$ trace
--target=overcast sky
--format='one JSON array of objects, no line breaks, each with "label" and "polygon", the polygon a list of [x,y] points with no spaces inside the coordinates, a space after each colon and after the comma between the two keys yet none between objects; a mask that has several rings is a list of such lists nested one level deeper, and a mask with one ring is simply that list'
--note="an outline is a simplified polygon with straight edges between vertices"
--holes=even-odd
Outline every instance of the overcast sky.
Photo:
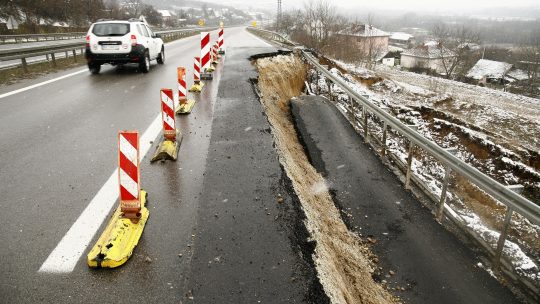
[{"label": "overcast sky", "polygon": [[[438,12],[451,11],[458,12],[466,9],[478,11],[483,8],[487,9],[505,7],[515,8],[524,7],[532,7],[538,9],[540,6],[540,0],[427,0],[378,0],[374,1],[354,0],[328,0],[333,4],[342,9],[349,9],[354,8],[365,7],[376,9],[386,9],[410,11],[423,11]],[[252,10],[262,9],[275,11],[277,0],[206,0],[204,1],[219,3],[234,6],[238,8],[248,8]],[[284,10],[294,8],[301,8],[306,0],[282,0],[282,6]]]}]

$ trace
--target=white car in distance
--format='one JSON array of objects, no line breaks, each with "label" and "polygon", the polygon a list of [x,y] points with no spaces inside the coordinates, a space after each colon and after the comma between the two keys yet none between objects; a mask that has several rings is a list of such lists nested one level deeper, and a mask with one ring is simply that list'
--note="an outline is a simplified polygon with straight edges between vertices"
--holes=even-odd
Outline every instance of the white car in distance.
[{"label": "white car in distance", "polygon": [[137,19],[131,19],[126,21],[118,20],[101,20],[91,25],[86,37],[86,49],[85,54],[90,72],[97,75],[100,71],[101,65],[106,64],[116,65],[131,64],[137,64],[141,72],[146,73],[150,70],[150,61],[155,59],[159,64],[163,64],[165,60],[165,54],[164,43],[158,34],[154,34],[145,22]]}]

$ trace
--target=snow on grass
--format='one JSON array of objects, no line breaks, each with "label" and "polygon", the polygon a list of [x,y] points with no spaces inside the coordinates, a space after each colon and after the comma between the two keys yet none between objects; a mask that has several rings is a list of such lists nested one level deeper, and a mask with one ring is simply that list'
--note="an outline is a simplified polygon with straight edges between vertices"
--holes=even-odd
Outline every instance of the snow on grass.
[{"label": "snow on grass", "polygon": [[[498,174],[501,179],[508,184],[515,184],[521,182],[512,170],[501,170],[494,162],[499,161],[513,168],[517,168],[532,175],[540,177],[539,173],[533,168],[521,162],[519,153],[527,150],[518,146],[510,150],[492,139],[505,138],[491,133],[498,130],[493,128],[493,122],[513,122],[519,124],[525,121],[525,125],[531,121],[516,114],[503,107],[492,106],[487,103],[483,105],[476,104],[469,99],[460,99],[465,95],[454,95],[454,88],[441,90],[442,85],[457,84],[457,87],[471,89],[472,86],[443,79],[432,80],[430,76],[415,74],[411,77],[407,71],[403,73],[414,80],[417,75],[426,80],[429,86],[412,84],[405,81],[384,79],[369,87],[358,82],[354,77],[333,67],[330,72],[344,81],[352,90],[365,97],[374,104],[380,106],[388,106],[398,119],[407,124],[417,125],[420,134],[445,148],[453,147],[457,148],[456,157],[475,165],[481,165],[484,172],[494,175]],[[444,166],[423,152],[413,158],[411,168],[417,178],[421,180],[432,194],[439,198],[442,192],[442,181],[445,171]],[[447,202],[457,210],[469,228],[479,235],[487,243],[495,247],[500,233],[491,229],[454,193],[450,189],[447,193]],[[531,249],[526,241],[518,238],[518,243],[509,241],[505,243],[504,253],[509,259],[519,274],[538,283],[540,279],[539,269],[536,263],[520,248],[519,244]],[[429,120],[424,119],[420,110],[427,106],[435,106],[441,102],[451,103],[451,109],[458,109],[465,113],[471,113],[468,122],[463,125],[455,122],[434,117]],[[387,138],[387,151],[405,163],[408,156],[408,143],[406,139],[396,134]],[[514,215],[511,228],[526,234],[529,239],[537,239],[540,228],[518,215]],[[485,160],[480,160],[460,142],[463,136],[484,147],[492,156],[497,153],[498,157],[489,157]],[[338,86],[331,84],[332,94],[338,100],[337,105],[343,114],[347,114],[349,98]],[[540,104],[536,99],[490,90],[488,96],[511,96],[513,101],[524,103],[534,107]],[[337,62],[340,68],[350,70],[352,74],[375,77],[373,72],[348,64]],[[370,133],[380,138],[383,128],[372,122],[370,126]],[[526,133],[526,128],[522,128],[515,133],[509,132],[505,134],[511,137],[515,134]],[[500,215],[493,212],[492,216],[498,221],[502,220]],[[535,130],[539,127],[533,123],[528,126]],[[362,119],[361,113],[354,113],[358,120]],[[357,129],[363,129],[361,123],[355,123]],[[326,84],[326,80],[319,79],[319,83]],[[451,119],[456,113],[447,113]],[[479,88],[480,93],[487,91],[483,88]],[[444,126],[446,133],[440,133]],[[540,187],[539,181],[535,187]],[[486,195],[483,190],[477,189]]]},{"label": "snow on grass", "polygon": [[[537,284],[540,283],[540,274],[538,265],[523,252],[519,246],[519,245],[509,240],[506,240],[503,251],[504,256],[511,262],[515,269],[519,274],[535,281]],[[500,236],[499,232],[487,228],[478,216],[472,213],[459,213],[460,217],[466,224],[473,231],[495,250],[496,249],[498,240]]]}]

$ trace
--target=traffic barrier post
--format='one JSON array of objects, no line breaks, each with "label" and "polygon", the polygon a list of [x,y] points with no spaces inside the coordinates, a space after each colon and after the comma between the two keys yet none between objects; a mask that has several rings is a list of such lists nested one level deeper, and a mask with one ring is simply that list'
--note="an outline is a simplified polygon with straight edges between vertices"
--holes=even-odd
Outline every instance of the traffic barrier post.
[{"label": "traffic barrier post", "polygon": [[91,267],[97,267],[112,268],[117,267],[123,264],[129,259],[141,236],[149,216],[149,211],[146,207],[146,203],[147,193],[140,186],[140,168],[139,135],[137,131],[120,131],[118,135],[118,158],[119,166],[118,170],[119,192],[120,203],[116,210],[113,214],[105,230],[87,256],[87,264]]},{"label": "traffic barrier post", "polygon": [[210,32],[201,32],[201,80],[212,80],[213,78],[212,72],[215,70],[211,65],[211,53],[210,36]]},{"label": "traffic barrier post", "polygon": [[194,57],[194,75],[193,73],[194,80],[194,84],[190,87],[189,92],[201,92],[204,85],[200,78],[200,57]]},{"label": "traffic barrier post", "polygon": [[175,110],[176,114],[189,114],[194,106],[196,102],[192,100],[188,100],[187,95],[187,91],[186,76],[186,69],[183,67],[177,67],[178,90],[178,106]]},{"label": "traffic barrier post", "polygon": [[177,159],[178,152],[182,137],[180,130],[176,129],[175,121],[173,91],[172,89],[161,89],[160,92],[161,107],[162,111],[163,131],[164,135],[162,140],[158,146],[151,160],[151,162],[168,159],[173,161]]},{"label": "traffic barrier post", "polygon": [[218,40],[219,54],[223,55],[225,54],[224,43],[224,30],[222,26],[219,30],[218,35]]},{"label": "traffic barrier post", "polygon": [[218,46],[218,42],[217,41],[213,44],[212,49],[212,60],[213,58],[212,64],[215,65],[219,64]]}]

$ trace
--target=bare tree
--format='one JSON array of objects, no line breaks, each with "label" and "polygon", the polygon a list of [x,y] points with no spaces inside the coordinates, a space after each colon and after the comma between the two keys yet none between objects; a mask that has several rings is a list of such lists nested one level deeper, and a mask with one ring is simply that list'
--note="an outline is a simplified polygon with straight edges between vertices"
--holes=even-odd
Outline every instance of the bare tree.
[{"label": "bare tree", "polygon": [[308,46],[323,49],[327,44],[327,39],[330,37],[332,29],[337,19],[336,8],[327,0],[319,0],[315,1],[311,0],[304,3],[304,16],[303,20],[307,31],[309,41]]},{"label": "bare tree", "polygon": [[472,55],[471,46],[479,43],[480,41],[479,33],[470,28],[463,25],[456,28],[452,28],[442,23],[436,23],[432,30],[432,34],[438,44],[437,47],[438,53],[447,78],[451,78],[454,73],[460,65],[467,61]]},{"label": "bare tree", "polygon": [[537,85],[540,67],[540,33],[535,35],[531,35],[524,44],[521,45],[518,51],[518,59],[519,57],[518,66],[520,67],[527,73],[529,90],[533,92],[537,89]]}]

